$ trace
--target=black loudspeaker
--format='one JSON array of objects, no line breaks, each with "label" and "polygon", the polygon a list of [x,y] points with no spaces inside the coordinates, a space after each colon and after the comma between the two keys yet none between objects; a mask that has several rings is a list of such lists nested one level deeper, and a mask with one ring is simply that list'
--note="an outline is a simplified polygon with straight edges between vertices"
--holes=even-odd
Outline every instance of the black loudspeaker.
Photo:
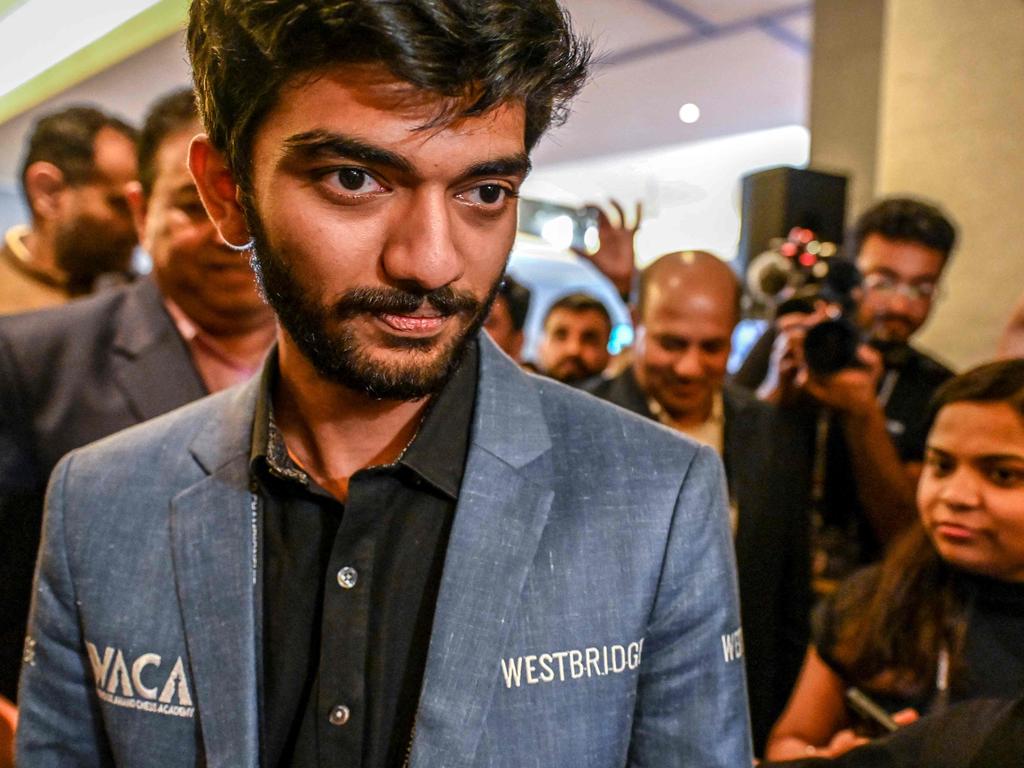
[{"label": "black loudspeaker", "polygon": [[740,274],[744,274],[752,259],[769,248],[771,239],[787,236],[792,227],[803,227],[813,230],[820,240],[842,245],[846,205],[847,177],[815,171],[786,167],[779,167],[747,175],[742,180],[742,201],[740,241],[737,259]]}]

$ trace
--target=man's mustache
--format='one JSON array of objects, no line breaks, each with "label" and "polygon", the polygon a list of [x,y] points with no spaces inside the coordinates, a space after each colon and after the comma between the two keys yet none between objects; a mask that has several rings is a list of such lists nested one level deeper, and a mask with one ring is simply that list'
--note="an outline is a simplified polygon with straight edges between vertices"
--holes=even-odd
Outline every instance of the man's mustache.
[{"label": "man's mustache", "polygon": [[414,313],[426,302],[444,317],[458,313],[471,314],[480,310],[481,304],[471,293],[455,291],[450,285],[432,291],[420,293],[393,288],[354,288],[343,293],[334,303],[333,314],[340,319],[346,319],[362,314],[391,314],[406,315]]}]

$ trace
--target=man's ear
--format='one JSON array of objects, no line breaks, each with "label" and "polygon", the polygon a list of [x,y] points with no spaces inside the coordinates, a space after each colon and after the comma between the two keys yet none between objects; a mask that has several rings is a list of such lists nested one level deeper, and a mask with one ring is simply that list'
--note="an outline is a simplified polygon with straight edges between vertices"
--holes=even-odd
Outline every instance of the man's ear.
[{"label": "man's ear", "polygon": [[212,146],[207,134],[198,134],[192,141],[189,148],[188,165],[207,213],[222,237],[230,245],[241,246],[249,241],[250,237],[238,199],[238,188],[222,154]]},{"label": "man's ear", "polygon": [[26,197],[33,217],[49,221],[58,215],[61,203],[60,194],[65,188],[65,181],[63,172],[55,165],[46,161],[37,161],[28,166],[24,175],[24,181]]},{"label": "man's ear", "polygon": [[634,337],[632,347],[634,351],[638,350],[646,345],[646,327],[641,323],[634,322]]}]

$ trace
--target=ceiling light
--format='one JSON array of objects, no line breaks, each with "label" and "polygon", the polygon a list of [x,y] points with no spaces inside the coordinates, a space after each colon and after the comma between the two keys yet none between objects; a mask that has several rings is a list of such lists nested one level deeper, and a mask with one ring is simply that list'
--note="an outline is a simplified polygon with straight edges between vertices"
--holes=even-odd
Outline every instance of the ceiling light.
[{"label": "ceiling light", "polygon": [[701,114],[700,109],[695,103],[685,103],[680,109],[678,114],[679,118],[683,123],[690,124],[696,123],[699,119]]}]

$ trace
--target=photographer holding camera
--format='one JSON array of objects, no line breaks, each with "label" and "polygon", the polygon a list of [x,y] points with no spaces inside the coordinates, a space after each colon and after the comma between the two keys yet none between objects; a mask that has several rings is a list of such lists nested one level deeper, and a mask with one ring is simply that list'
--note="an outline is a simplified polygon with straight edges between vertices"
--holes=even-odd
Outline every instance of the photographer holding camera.
[{"label": "photographer holding camera", "polygon": [[[883,545],[914,519],[914,491],[923,455],[928,402],[933,391],[953,373],[947,367],[910,345],[911,336],[926,322],[955,242],[955,227],[937,208],[914,199],[894,198],[879,202],[863,214],[854,226],[851,251],[860,278],[852,283],[844,320],[851,328],[853,343],[842,340],[843,333],[816,340],[814,352],[826,351],[824,364],[808,365],[811,349],[804,346],[810,332],[840,312],[842,302],[820,296],[794,311],[780,313],[768,372],[758,389],[759,397],[774,403],[805,400],[818,407],[813,497],[815,518],[815,573],[817,586],[824,590],[858,565],[878,559]],[[843,359],[843,344],[849,344],[848,359]]]}]

